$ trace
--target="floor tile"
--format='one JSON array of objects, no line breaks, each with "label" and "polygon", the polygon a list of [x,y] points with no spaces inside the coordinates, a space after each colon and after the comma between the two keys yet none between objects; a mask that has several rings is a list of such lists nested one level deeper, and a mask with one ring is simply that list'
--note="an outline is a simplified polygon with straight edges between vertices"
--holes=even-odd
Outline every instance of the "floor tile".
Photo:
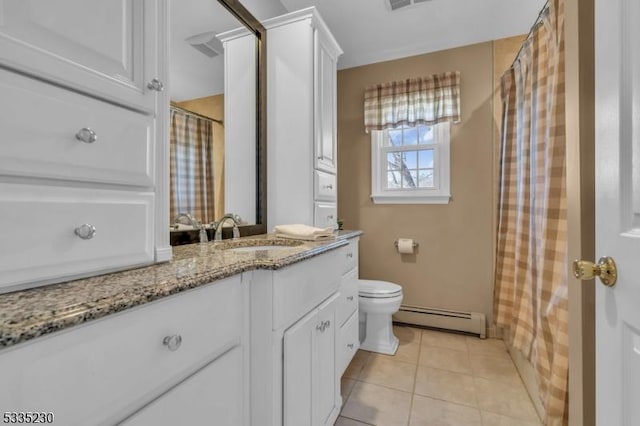
[{"label": "floor tile", "polygon": [[438,347],[452,349],[465,352],[468,350],[466,342],[467,336],[458,334],[429,330],[422,330],[422,345],[425,346]]},{"label": "floor tile", "polygon": [[409,412],[411,405],[411,393],[399,391],[376,385],[361,382],[357,382],[342,410],[342,416],[379,426],[406,426],[408,422]]},{"label": "floor tile", "polygon": [[472,373],[468,354],[465,352],[444,348],[426,346],[422,344],[419,359],[419,364],[435,368],[438,368],[460,373],[468,374]]},{"label": "floor tile", "polygon": [[364,423],[344,417],[338,417],[334,426],[366,426],[369,424],[365,423]]},{"label": "floor tile", "polygon": [[420,395],[475,407],[477,406],[474,381],[472,376],[423,366],[419,366],[417,371],[415,389],[415,393]]},{"label": "floor tile", "polygon": [[504,356],[481,356],[471,354],[470,357],[471,366],[474,376],[485,378],[490,380],[505,381],[517,384],[521,383],[521,380],[516,368],[512,360],[508,355]]},{"label": "floor tile", "polygon": [[416,365],[394,360],[390,358],[386,358],[371,356],[366,363],[359,376],[358,380],[369,383],[380,385],[407,392],[412,392],[415,379]]},{"label": "floor tile", "polygon": [[347,399],[353,388],[356,382],[355,380],[343,377],[341,380],[341,394],[343,402]]},{"label": "floor tile", "polygon": [[419,342],[421,338],[421,330],[417,328],[405,326],[393,325],[393,331],[396,337],[402,342]]},{"label": "floor tile", "polygon": [[516,384],[506,382],[489,380],[482,378],[474,377],[478,406],[482,410],[520,419],[536,421],[538,418],[533,405],[522,383]]},{"label": "floor tile", "polygon": [[351,362],[345,371],[342,377],[348,378],[357,379],[369,356],[370,356],[370,352],[366,351],[358,350],[355,355]]},{"label": "floor tile", "polygon": [[484,411],[481,411],[482,421],[482,426],[541,426],[541,423],[538,421],[529,421],[518,419]]},{"label": "floor tile", "polygon": [[478,409],[420,396],[414,395],[412,408],[409,426],[481,426],[481,417]]},{"label": "floor tile", "polygon": [[490,356],[501,356],[508,355],[506,347],[503,341],[499,339],[481,339],[476,337],[466,336],[466,343],[470,354]]}]

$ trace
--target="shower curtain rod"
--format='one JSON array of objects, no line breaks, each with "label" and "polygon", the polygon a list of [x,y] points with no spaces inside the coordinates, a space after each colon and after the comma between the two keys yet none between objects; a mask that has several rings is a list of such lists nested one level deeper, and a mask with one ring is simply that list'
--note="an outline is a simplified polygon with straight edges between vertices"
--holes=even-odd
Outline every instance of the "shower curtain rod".
[{"label": "shower curtain rod", "polygon": [[173,109],[195,117],[218,123],[224,126],[223,120],[220,120],[208,117],[204,115],[200,114],[194,112],[183,108],[172,104],[169,109]]},{"label": "shower curtain rod", "polygon": [[545,4],[539,13],[531,28],[523,42],[514,59],[511,65],[512,68],[518,59],[524,47],[526,42],[531,36],[534,31],[538,26],[542,24],[541,19],[545,13],[549,10],[550,4],[550,0],[547,0]]}]

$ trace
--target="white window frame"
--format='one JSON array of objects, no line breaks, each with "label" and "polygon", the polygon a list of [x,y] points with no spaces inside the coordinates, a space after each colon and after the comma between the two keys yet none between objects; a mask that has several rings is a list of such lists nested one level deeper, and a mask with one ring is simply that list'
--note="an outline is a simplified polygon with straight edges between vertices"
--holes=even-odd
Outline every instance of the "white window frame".
[{"label": "white window frame", "polygon": [[386,153],[389,149],[383,146],[385,131],[371,131],[371,158],[372,188],[371,199],[376,204],[448,204],[451,198],[450,187],[450,123],[447,121],[433,125],[434,137],[434,144],[409,145],[397,147],[393,147],[391,151],[413,151],[426,148],[434,150],[434,188],[387,189],[385,184],[387,177],[387,158]]}]

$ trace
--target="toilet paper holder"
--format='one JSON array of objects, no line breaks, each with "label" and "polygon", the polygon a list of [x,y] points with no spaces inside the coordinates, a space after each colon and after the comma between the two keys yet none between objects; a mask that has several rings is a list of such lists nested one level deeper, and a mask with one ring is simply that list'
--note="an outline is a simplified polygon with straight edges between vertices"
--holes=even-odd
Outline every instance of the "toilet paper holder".
[{"label": "toilet paper holder", "polygon": [[[413,244],[413,248],[415,248],[419,247],[419,243],[418,243],[414,241]],[[394,243],[394,245],[396,248],[397,250],[398,246],[398,241],[397,239]]]}]

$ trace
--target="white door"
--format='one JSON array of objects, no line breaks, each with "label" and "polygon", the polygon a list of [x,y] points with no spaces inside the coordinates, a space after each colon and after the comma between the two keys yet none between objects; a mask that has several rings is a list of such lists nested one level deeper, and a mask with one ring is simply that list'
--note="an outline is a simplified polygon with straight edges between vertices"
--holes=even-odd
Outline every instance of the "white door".
[{"label": "white door", "polygon": [[313,354],[314,358],[313,362],[316,376],[314,385],[312,389],[316,393],[313,399],[314,403],[313,424],[319,426],[332,425],[336,417],[332,415],[336,409],[336,395],[339,390],[336,386],[339,380],[336,378],[335,357],[335,336],[338,325],[336,322],[335,316],[338,294],[336,294],[320,306],[317,318],[317,322],[318,326],[314,329],[315,334]]},{"label": "white door", "polygon": [[147,89],[147,84],[156,77],[157,1],[149,0],[127,0],[115,1],[93,0],[0,0],[0,65],[37,75],[56,82],[151,113],[155,108],[155,91]]},{"label": "white door", "polygon": [[316,62],[314,72],[316,90],[315,97],[315,138],[316,168],[332,173],[336,173],[337,163],[336,152],[337,148],[336,131],[336,59],[331,55],[317,32],[314,32],[315,54]]},{"label": "white door", "polygon": [[597,422],[599,426],[640,425],[640,25],[640,2],[633,0],[596,0],[596,226],[596,247],[598,256],[611,256],[617,264],[619,277],[614,287],[609,288],[596,281],[596,376]]}]

